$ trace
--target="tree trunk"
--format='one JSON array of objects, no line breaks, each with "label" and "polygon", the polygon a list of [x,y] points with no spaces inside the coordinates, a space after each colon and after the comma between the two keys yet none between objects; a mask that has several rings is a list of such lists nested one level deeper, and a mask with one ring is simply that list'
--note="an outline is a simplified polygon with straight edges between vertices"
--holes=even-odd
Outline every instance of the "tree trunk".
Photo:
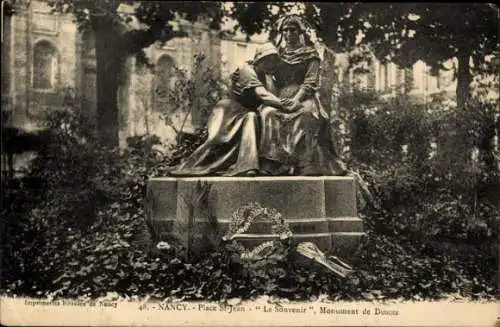
[{"label": "tree trunk", "polygon": [[466,48],[459,49],[458,58],[458,65],[457,84],[456,93],[457,101],[457,105],[459,108],[463,108],[469,99],[470,93],[470,84],[471,78],[469,66],[470,54],[470,49]]},{"label": "tree trunk", "polygon": [[117,101],[118,89],[122,55],[117,37],[120,37],[116,31],[113,23],[104,21],[98,17],[92,18],[92,26],[95,37],[97,76],[96,80],[97,100],[97,125],[100,139],[103,145],[111,147],[117,147],[119,143],[119,114]]}]

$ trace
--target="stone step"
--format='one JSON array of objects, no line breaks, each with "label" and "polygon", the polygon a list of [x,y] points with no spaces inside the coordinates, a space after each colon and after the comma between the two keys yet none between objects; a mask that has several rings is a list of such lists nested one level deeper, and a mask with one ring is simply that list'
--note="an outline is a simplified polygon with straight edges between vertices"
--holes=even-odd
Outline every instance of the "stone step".
[{"label": "stone step", "polygon": [[[342,257],[348,257],[355,252],[361,240],[366,234],[362,232],[330,232],[326,233],[315,233],[293,234],[291,238],[292,242],[296,245],[302,242],[313,242],[323,251],[328,251],[332,254],[337,254]],[[275,240],[279,240],[279,235],[275,234],[239,234],[235,236],[234,240],[245,246],[249,250],[267,241]],[[170,231],[164,234],[167,239],[171,237],[177,238],[179,236]],[[200,239],[200,235],[194,237]]]},{"label": "stone step", "polygon": [[[299,243],[302,242],[313,242],[323,251],[329,250],[332,253],[336,253],[342,256],[345,256],[354,252],[364,234],[363,232],[333,232],[331,233],[313,233],[295,234],[290,238],[295,242]],[[279,240],[279,235],[275,234],[237,234],[234,239],[241,243],[249,249],[257,246],[267,241],[274,240]]]},{"label": "stone step", "polygon": [[[309,233],[334,232],[363,232],[363,221],[357,217],[337,217],[333,218],[319,218],[297,219],[288,219],[286,220],[292,233],[300,234]],[[272,223],[268,221],[254,221],[248,229],[247,233],[252,234],[272,234]],[[163,228],[169,230],[173,229],[175,222],[174,220],[155,220],[153,225],[164,225]],[[220,220],[218,222],[220,231],[227,231],[229,227],[230,221],[228,220]],[[205,219],[202,219],[195,222],[199,226],[200,230],[204,230],[205,228],[209,228],[209,221]]]}]

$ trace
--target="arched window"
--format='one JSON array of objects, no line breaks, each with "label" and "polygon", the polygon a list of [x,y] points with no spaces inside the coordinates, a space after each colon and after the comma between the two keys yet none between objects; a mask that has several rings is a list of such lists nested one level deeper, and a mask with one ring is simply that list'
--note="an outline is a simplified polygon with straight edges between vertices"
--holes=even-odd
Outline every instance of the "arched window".
[{"label": "arched window", "polygon": [[173,58],[167,55],[163,55],[158,61],[157,63],[155,81],[156,79],[155,88],[155,96],[156,100],[160,101],[165,102],[169,100],[169,92],[173,91],[173,86],[174,68],[175,62]]},{"label": "arched window", "polygon": [[56,87],[58,76],[58,56],[57,51],[51,43],[46,41],[42,41],[35,44],[34,48],[33,63],[33,87],[36,89],[52,89]]}]

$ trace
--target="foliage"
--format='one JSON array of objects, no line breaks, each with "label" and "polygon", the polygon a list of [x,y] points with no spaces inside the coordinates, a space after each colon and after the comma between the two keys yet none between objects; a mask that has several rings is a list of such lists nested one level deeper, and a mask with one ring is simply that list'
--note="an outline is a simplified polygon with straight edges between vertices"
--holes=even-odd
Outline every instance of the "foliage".
[{"label": "foliage", "polygon": [[[435,68],[440,67],[438,63],[459,55],[460,51],[464,48],[469,50],[476,63],[483,62],[485,54],[491,53],[497,46],[497,33],[495,32],[498,28],[497,10],[494,6],[487,4],[462,4],[458,6],[452,6],[448,4],[429,4],[423,5],[406,4],[359,4],[352,7],[352,15],[364,19],[361,30],[365,34],[365,38],[375,46],[375,50],[381,58],[386,56],[397,57],[399,52],[411,65],[413,60],[421,59]],[[384,11],[380,10],[383,5]]]},{"label": "foliage", "polygon": [[424,161],[428,158],[429,144],[433,137],[431,121],[424,105],[414,104],[408,97],[400,96],[386,100],[381,99],[377,92],[371,91],[362,91],[355,89],[351,91],[341,90],[338,105],[337,118],[344,127],[341,137],[347,150],[345,154],[350,160],[362,162],[381,167],[392,162],[403,160],[403,146],[408,146],[407,160],[418,162]]},{"label": "foliage", "polygon": [[247,34],[247,41],[251,35],[265,31],[271,31],[271,39],[273,35],[273,26],[280,17],[294,9],[296,5],[292,3],[276,2],[235,2],[233,6],[223,11],[224,16],[234,19],[237,23],[234,27],[234,31],[240,29]]},{"label": "foliage", "polygon": [[[376,57],[383,61],[391,60],[405,67],[411,67],[417,60],[422,60],[432,67],[433,74],[443,68],[442,63],[449,59],[458,58],[457,82],[457,98],[459,106],[464,105],[469,96],[469,85],[471,81],[469,69],[469,58],[472,58],[475,68],[483,65],[485,56],[498,52],[498,8],[491,4],[465,4],[457,5],[438,3],[417,4],[413,3],[388,4],[378,3],[317,2],[305,4],[303,14],[315,27],[318,38],[328,46],[338,52],[349,51],[361,45],[369,45]],[[273,22],[285,12],[289,12],[293,8],[285,3],[268,4],[238,4],[228,16],[237,20],[241,30],[251,35],[265,30],[273,32]],[[361,30],[363,36],[361,40],[357,39]]]},{"label": "foliage", "polygon": [[161,145],[161,141],[158,136],[154,135],[135,135],[127,138],[127,152],[130,156],[135,157],[148,159],[152,162],[157,162],[160,158],[160,153],[162,152],[156,151],[155,147]]},{"label": "foliage", "polygon": [[[98,17],[102,22],[107,21],[115,25],[125,25],[131,21],[133,17],[148,27],[138,32],[131,32],[127,35],[132,43],[137,43],[138,40],[153,42],[157,40],[162,41],[166,41],[175,35],[174,25],[169,24],[177,18],[182,18],[192,22],[197,20],[201,16],[209,21],[208,25],[212,28],[218,28],[220,23],[220,3],[205,3],[201,6],[192,4],[186,4],[177,2],[163,3],[138,2],[126,0],[122,1],[105,1],[101,0],[97,1],[75,0],[52,0],[48,2],[56,12],[70,13],[74,14],[76,21],[82,29],[90,27],[97,28],[101,26],[91,26],[94,17]],[[133,8],[131,15],[121,15],[120,8],[121,5],[130,6]]]},{"label": "foliage", "polygon": [[[213,67],[208,59],[203,55],[194,55],[193,73],[189,75],[187,71],[178,67],[174,67],[174,72],[172,77],[175,81],[175,85],[168,93],[168,106],[161,112],[161,116],[165,123],[176,131],[179,142],[185,134],[184,127],[190,115],[193,124],[203,126],[206,122],[213,108],[226,94],[227,87],[221,78],[218,69]],[[184,115],[179,127],[172,121],[171,116],[173,112],[182,112]]]},{"label": "foliage", "polygon": [[119,173],[119,168],[114,165],[117,155],[116,151],[106,150],[98,144],[93,133],[94,129],[87,119],[83,116],[73,98],[66,98],[62,107],[46,113],[45,127],[50,133],[50,139],[45,144],[34,161],[28,176],[40,179],[45,187],[44,200],[52,204],[52,210],[49,216],[55,220],[73,216],[79,216],[72,223],[79,225],[85,225],[93,221],[97,206],[113,201],[117,196],[115,181]]},{"label": "foliage", "polygon": [[439,248],[439,241],[420,250],[410,245],[402,245],[397,239],[381,235],[377,233],[369,233],[368,238],[361,244],[356,267],[358,271],[359,283],[357,287],[362,292],[362,296],[368,300],[400,297],[398,298],[413,300],[434,299],[481,298],[488,294],[494,295],[493,291],[496,287],[495,265],[496,253],[492,248],[482,251],[469,247],[453,245]]},{"label": "foliage", "polygon": [[[497,235],[493,225],[499,214],[488,195],[498,190],[500,177],[491,160],[497,155],[491,145],[495,121],[495,103],[470,102],[468,110],[459,112],[437,105],[429,107],[417,105],[404,98],[387,102],[378,100],[377,94],[352,93],[339,98],[340,117],[346,127],[347,160],[361,172],[382,204],[381,209],[368,209],[363,213],[369,232],[350,263],[358,272],[345,283],[317,266],[297,264],[295,255],[286,242],[280,242],[274,254],[258,261],[242,261],[238,248],[221,247],[186,258],[182,248],[165,246],[161,235],[153,236],[154,228],[147,228],[143,210],[147,176],[161,173],[165,160],[172,164],[187,156],[206,139],[207,129],[197,131],[194,135],[185,135],[167,160],[153,149],[158,140],[153,136],[142,136],[129,139],[128,148],[121,154],[100,145],[92,130],[71,101],[62,109],[49,113],[47,123],[52,135],[24,179],[3,181],[1,222],[2,242],[2,294],[47,297],[96,297],[115,292],[122,296],[139,297],[223,300],[235,297],[245,298],[264,294],[298,300],[313,300],[323,296],[333,300],[369,300],[393,298],[418,300],[444,298],[493,299],[496,293],[496,262],[498,254],[494,246]],[[441,128],[446,122],[467,132],[467,142],[450,147],[446,155],[432,154],[427,145],[430,141],[449,145],[451,129]],[[479,150],[478,161],[450,159],[449,154],[461,155],[474,148]],[[171,12],[153,9],[144,13],[146,21]],[[181,4],[194,15],[198,8]],[[345,7],[337,16],[345,14]]]},{"label": "foliage", "polygon": [[449,59],[458,58],[457,77],[457,103],[461,108],[469,98],[469,85],[471,81],[469,69],[469,59],[472,58],[475,67],[481,66],[486,56],[498,50],[498,9],[490,4],[462,4],[458,6],[453,6],[449,4],[408,4],[359,4],[352,6],[350,15],[359,19],[358,27],[364,34],[363,42],[371,45],[376,56],[381,59],[391,59],[405,67],[411,67],[418,59],[422,60],[432,68],[432,74],[443,68],[442,63]]},{"label": "foliage", "polygon": [[165,165],[159,165],[158,168],[159,173],[163,172],[162,171],[162,167],[169,166],[174,166],[180,163],[182,159],[186,158],[198,148],[204,142],[205,142],[208,136],[208,131],[206,127],[205,127],[194,130],[196,131],[192,134],[188,134],[186,133],[182,135],[180,141],[175,145],[171,149],[170,155],[166,160]]},{"label": "foliage", "polygon": [[[351,93],[346,92],[339,100],[339,116],[346,128],[344,134],[344,155],[352,168],[358,169],[381,206],[380,210],[368,207],[365,213],[367,221],[375,231],[395,237],[404,242],[423,245],[428,237],[459,243],[484,244],[496,241],[497,234],[495,222],[499,214],[497,207],[500,181],[495,159],[498,155],[493,145],[496,104],[472,100],[465,110],[457,110],[438,102],[422,105],[401,96],[390,100],[382,100],[375,94],[355,90]],[[457,132],[462,134],[464,138],[457,138]]]}]

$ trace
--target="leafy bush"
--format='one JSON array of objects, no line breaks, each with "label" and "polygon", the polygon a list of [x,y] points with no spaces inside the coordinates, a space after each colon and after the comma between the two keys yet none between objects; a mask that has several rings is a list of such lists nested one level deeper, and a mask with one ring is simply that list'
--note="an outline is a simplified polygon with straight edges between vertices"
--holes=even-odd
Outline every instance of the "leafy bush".
[{"label": "leafy bush", "polygon": [[[460,111],[438,98],[426,106],[417,104],[403,97],[388,101],[380,99],[376,93],[355,91],[343,95],[339,100],[341,118],[346,126],[344,144],[348,150],[344,154],[351,167],[359,171],[369,186],[380,205],[379,209],[367,207],[362,212],[367,227],[373,231],[370,242],[393,239],[390,243],[404,245],[414,250],[407,255],[387,261],[390,257],[383,254],[371,254],[367,247],[361,265],[368,264],[372,273],[365,276],[371,282],[363,287],[372,287],[378,290],[375,296],[402,296],[407,297],[438,296],[439,292],[462,293],[470,296],[495,289],[498,233],[496,222],[500,214],[500,208],[496,207],[500,194],[498,165],[494,162],[498,155],[493,145],[496,104],[472,99],[466,109]],[[393,294],[382,294],[391,290],[397,292]],[[430,146],[433,141],[437,145],[437,149]],[[436,278],[439,282],[435,283],[428,278]],[[403,289],[407,290],[407,294],[401,294]],[[389,245],[380,245],[384,250]]]},{"label": "leafy bush", "polygon": [[[193,72],[190,74],[185,70],[175,66],[173,76],[175,83],[168,95],[168,106],[164,107],[161,113],[161,117],[164,121],[166,125],[171,127],[177,134],[176,144],[169,150],[174,151],[172,161],[175,165],[182,156],[190,154],[195,146],[201,144],[201,139],[206,139],[206,130],[205,125],[214,107],[226,94],[227,87],[225,81],[221,79],[219,71],[206,59],[204,55],[194,55]],[[174,123],[171,116],[175,112],[182,112],[183,116],[182,121]],[[185,129],[189,117],[191,117],[191,122],[195,129],[194,133],[188,133]]]},{"label": "leafy bush", "polygon": [[161,155],[161,152],[156,150],[155,146],[161,145],[161,141],[159,137],[155,135],[135,135],[127,138],[127,146],[126,150],[127,154],[133,157],[139,157],[147,159],[150,161],[154,161],[160,159]]},{"label": "leafy bush", "polygon": [[[411,99],[405,96],[383,100],[377,92],[371,91],[360,91],[355,89],[354,91],[344,91],[339,99],[339,118],[347,128],[343,136],[344,142],[348,149],[345,155],[347,159],[356,163],[367,163],[378,168],[402,160],[409,160],[415,163],[425,161],[429,155],[429,144],[433,137],[431,121],[429,116],[426,112],[425,106],[413,103]],[[406,155],[402,147],[407,147]]]},{"label": "leafy bush", "polygon": [[33,162],[29,176],[41,179],[45,185],[45,200],[52,203],[52,211],[49,215],[53,220],[62,219],[70,220],[67,217],[75,217],[70,219],[71,223],[81,226],[91,223],[96,211],[97,207],[115,199],[117,195],[117,184],[119,173],[119,168],[116,164],[118,156],[117,152],[100,146],[92,134],[91,127],[86,126],[86,120],[81,117],[74,107],[67,107],[47,113],[46,128],[51,131],[51,140],[42,150]]},{"label": "leafy bush", "polygon": [[[496,281],[495,256],[485,255],[485,252],[471,247],[453,245],[449,248],[431,251],[432,246],[428,244],[425,251],[410,245],[401,245],[398,238],[389,237],[376,233],[370,232],[360,246],[357,256],[356,266],[359,283],[356,287],[362,294],[365,299],[397,298],[411,300],[436,299],[485,298],[494,299],[497,285]],[[457,256],[457,252],[461,252],[462,256]]]},{"label": "leafy bush", "polygon": [[[488,242],[496,240],[495,218],[500,214],[494,205],[498,200],[500,182],[498,168],[493,162],[498,155],[493,145],[495,117],[495,104],[472,99],[464,111],[448,106],[442,98],[424,105],[415,103],[409,98],[402,96],[384,101],[374,92],[365,92],[356,90],[344,93],[339,99],[339,116],[346,127],[344,142],[348,149],[344,154],[351,167],[359,170],[382,206],[382,210],[365,212],[375,231],[414,240],[430,235],[434,237],[457,241],[478,242]],[[432,141],[438,146],[436,150],[431,145]],[[478,153],[475,159],[471,159],[474,152]]]},{"label": "leafy bush", "polygon": [[172,166],[179,164],[182,160],[186,158],[194,152],[199,146],[205,142],[208,136],[208,129],[205,127],[198,129],[192,134],[184,133],[179,139],[178,143],[171,147],[171,151],[166,163],[167,165]]}]

